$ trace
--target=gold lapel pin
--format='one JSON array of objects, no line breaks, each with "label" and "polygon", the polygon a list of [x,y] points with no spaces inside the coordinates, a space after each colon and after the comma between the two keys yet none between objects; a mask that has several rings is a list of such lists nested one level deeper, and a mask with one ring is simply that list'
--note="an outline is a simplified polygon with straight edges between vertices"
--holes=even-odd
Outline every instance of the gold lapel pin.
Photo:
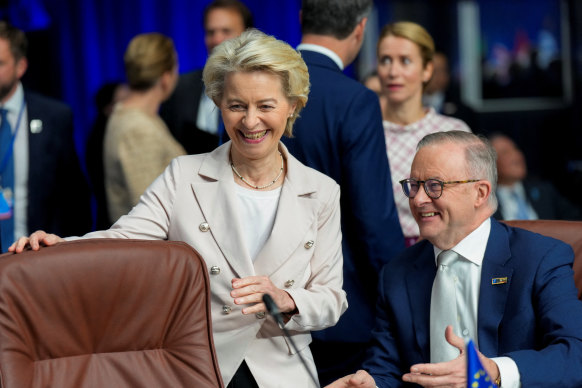
[{"label": "gold lapel pin", "polygon": [[491,283],[493,285],[505,284],[508,282],[508,278],[506,277],[501,277],[497,278],[492,278]]}]

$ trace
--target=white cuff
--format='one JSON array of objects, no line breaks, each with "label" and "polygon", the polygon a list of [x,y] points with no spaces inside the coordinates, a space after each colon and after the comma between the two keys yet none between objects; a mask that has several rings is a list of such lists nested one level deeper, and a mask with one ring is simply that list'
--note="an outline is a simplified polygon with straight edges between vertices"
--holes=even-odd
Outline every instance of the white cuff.
[{"label": "white cuff", "polygon": [[490,359],[495,362],[499,368],[501,380],[501,388],[521,388],[520,378],[520,374],[516,364],[511,358],[507,357],[497,357]]}]

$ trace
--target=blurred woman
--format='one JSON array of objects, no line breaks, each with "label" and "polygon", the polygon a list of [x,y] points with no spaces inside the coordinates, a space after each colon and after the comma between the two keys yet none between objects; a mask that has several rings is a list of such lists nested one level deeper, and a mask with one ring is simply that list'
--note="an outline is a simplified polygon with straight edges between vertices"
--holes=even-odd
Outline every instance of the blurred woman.
[{"label": "blurred woman", "polygon": [[402,193],[399,181],[410,177],[410,169],[418,141],[429,133],[454,130],[470,131],[469,127],[461,120],[437,114],[433,108],[425,108],[422,104],[423,86],[431,79],[433,68],[434,41],[428,32],[420,25],[410,22],[397,22],[385,26],[381,31],[377,47],[378,66],[377,70],[381,83],[380,103],[382,111],[387,153],[389,159],[395,200],[402,229],[408,246],[414,244],[418,240],[419,230],[409,208],[408,198]]},{"label": "blurred woman", "polygon": [[124,62],[129,92],[122,102],[116,104],[107,124],[104,142],[104,161],[106,194],[110,220],[113,222],[128,212],[138,203],[140,195],[164,170],[175,157],[186,154],[184,149],[173,137],[158,114],[160,104],[170,96],[176,84],[178,75],[177,55],[171,39],[159,33],[139,34],[131,40],[124,55]]},{"label": "blurred woman", "polygon": [[[334,325],[347,307],[346,296],[342,288],[342,258],[339,197],[339,187],[331,178],[303,165],[291,155],[280,141],[282,135],[291,136],[294,122],[307,101],[309,82],[307,68],[300,55],[287,44],[256,30],[249,30],[239,37],[224,42],[214,49],[203,71],[206,92],[221,110],[225,128],[231,140],[210,153],[178,157],[146,191],[135,208],[106,231],[89,233],[85,238],[102,237],[182,240],[193,246],[205,260],[211,281],[214,341],[224,382],[229,387],[315,387],[299,358],[304,357],[310,372],[317,374],[309,346],[311,341],[310,330],[318,330]],[[266,319],[262,295],[270,294],[286,319],[286,325],[300,352],[295,352],[272,319]],[[29,244],[33,249],[63,241],[60,237],[39,231],[20,239],[9,249],[18,253]]]}]

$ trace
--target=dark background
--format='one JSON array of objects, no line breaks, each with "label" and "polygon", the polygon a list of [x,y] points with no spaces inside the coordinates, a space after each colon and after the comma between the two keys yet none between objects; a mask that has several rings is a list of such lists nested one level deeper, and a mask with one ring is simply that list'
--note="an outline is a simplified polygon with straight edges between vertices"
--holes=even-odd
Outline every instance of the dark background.
[{"label": "dark background", "polygon": [[[206,52],[203,42],[202,11],[208,0],[0,0],[0,17],[27,31],[30,42],[28,71],[23,80],[25,86],[66,101],[74,111],[78,151],[82,155],[91,124],[96,115],[94,96],[99,87],[106,82],[124,79],[122,57],[127,44],[134,35],[143,32],[157,31],[173,37],[178,52],[181,72],[203,67],[206,57]],[[562,2],[568,9],[567,17],[570,46],[562,48],[570,53],[572,73],[573,99],[560,107],[528,110],[476,112],[472,126],[476,133],[504,132],[509,134],[525,152],[530,171],[555,183],[562,193],[578,204],[582,204],[582,114],[582,0],[523,0],[523,14],[527,13],[533,3]],[[459,68],[458,27],[458,5],[461,0],[375,0],[377,23],[368,24],[374,34],[388,21],[411,20],[425,26],[434,38],[439,49],[449,55],[456,74],[464,70]],[[253,13],[256,27],[296,46],[300,39],[299,14],[301,0],[243,0]],[[370,58],[361,54],[359,63],[347,69],[347,73],[355,77],[359,70],[371,68]],[[499,0],[475,0],[488,16],[499,7]]]}]

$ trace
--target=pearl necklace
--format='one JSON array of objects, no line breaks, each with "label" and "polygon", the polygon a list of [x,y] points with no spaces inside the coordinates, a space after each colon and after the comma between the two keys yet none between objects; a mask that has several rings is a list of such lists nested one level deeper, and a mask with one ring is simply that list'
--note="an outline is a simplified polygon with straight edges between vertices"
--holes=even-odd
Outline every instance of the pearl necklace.
[{"label": "pearl necklace", "polygon": [[279,152],[279,154],[281,158],[281,165],[280,170],[278,174],[274,179],[274,180],[267,184],[260,186],[254,185],[252,184],[243,177],[236,169],[232,161],[231,162],[231,167],[233,171],[237,176],[239,178],[246,184],[251,187],[258,190],[267,188],[273,185],[278,181],[282,174],[284,169],[284,161],[281,152]]}]

